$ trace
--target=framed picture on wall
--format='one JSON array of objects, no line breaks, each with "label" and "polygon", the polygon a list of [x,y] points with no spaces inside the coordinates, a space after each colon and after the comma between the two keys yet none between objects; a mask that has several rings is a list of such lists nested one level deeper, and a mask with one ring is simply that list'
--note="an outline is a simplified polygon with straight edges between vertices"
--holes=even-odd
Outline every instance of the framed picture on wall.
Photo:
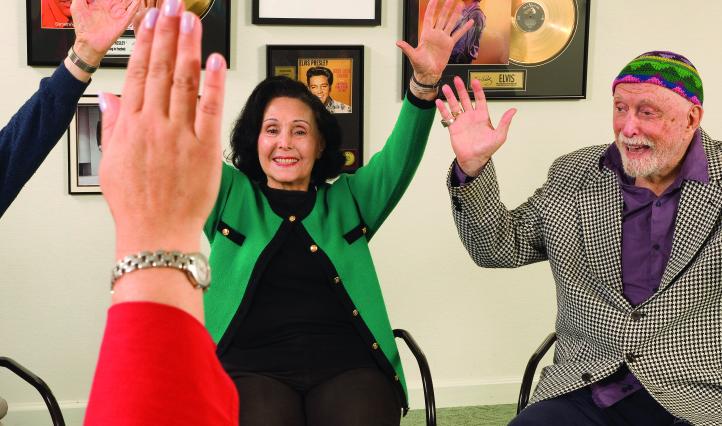
[{"label": "framed picture on wall", "polygon": [[305,25],[369,26],[378,26],[381,22],[381,0],[310,0],[300,1],[278,0],[252,0],[252,24]]},{"label": "framed picture on wall", "polygon": [[[520,0],[465,0],[462,16],[455,24],[456,29],[470,20],[474,22],[471,29],[456,44],[441,80],[441,84],[451,84],[454,76],[460,76],[465,82],[468,90],[471,95],[471,81],[476,79],[482,82],[487,99],[577,99],[586,97],[587,52],[589,24],[589,0],[530,1]],[[404,39],[413,46],[417,44],[424,24],[423,17],[430,0],[404,0]],[[408,60],[403,57],[403,88],[411,77],[412,70]]]},{"label": "framed picture on wall", "polygon": [[[57,66],[66,56],[75,39],[69,0],[26,0],[27,28],[27,64],[33,66]],[[203,25],[202,53],[204,65],[207,57],[214,52],[222,53],[230,64],[230,0],[185,0],[186,8],[199,16]],[[101,66],[125,67],[135,44],[133,29],[129,27],[108,52],[101,62]]]},{"label": "framed picture on wall", "polygon": [[335,115],[341,128],[343,138],[341,148],[346,160],[344,167],[344,172],[353,172],[363,164],[363,69],[364,47],[359,45],[346,45],[342,46],[322,45],[307,46],[293,45],[267,45],[267,76],[285,76],[304,83],[324,104],[328,110]]},{"label": "framed picture on wall", "polygon": [[101,143],[101,131],[102,127],[97,95],[83,95],[76,108],[76,112],[70,124],[68,131],[68,170],[69,174],[68,185],[69,194],[101,194],[98,171],[102,154]]}]

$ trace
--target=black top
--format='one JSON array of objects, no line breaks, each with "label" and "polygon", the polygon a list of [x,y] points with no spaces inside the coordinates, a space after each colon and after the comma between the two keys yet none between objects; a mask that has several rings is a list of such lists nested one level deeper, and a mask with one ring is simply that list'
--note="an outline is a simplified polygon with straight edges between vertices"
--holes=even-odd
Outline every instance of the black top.
[{"label": "black top", "polygon": [[287,219],[292,215],[296,217],[291,226],[285,228],[285,235],[277,235],[281,240],[261,276],[257,286],[246,293],[248,310],[235,332],[228,351],[223,357],[224,364],[230,364],[239,371],[281,373],[306,371],[320,369],[348,369],[375,366],[374,361],[367,346],[352,322],[352,317],[344,309],[340,299],[324,271],[318,256],[313,256],[310,250],[311,237],[300,222],[312,211],[317,192],[312,188],[307,192],[270,189],[264,185],[263,190],[274,212]]}]

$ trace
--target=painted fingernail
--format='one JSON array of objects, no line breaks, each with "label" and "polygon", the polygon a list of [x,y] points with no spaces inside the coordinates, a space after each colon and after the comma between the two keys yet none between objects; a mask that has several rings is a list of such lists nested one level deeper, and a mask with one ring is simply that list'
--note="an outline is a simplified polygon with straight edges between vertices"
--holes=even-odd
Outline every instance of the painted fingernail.
[{"label": "painted fingernail", "polygon": [[159,10],[156,8],[150,8],[146,13],[145,18],[144,16],[143,26],[147,29],[151,30],[155,27],[159,14]]},{"label": "painted fingernail", "polygon": [[106,96],[105,92],[100,92],[98,95],[98,103],[101,113],[105,112],[107,108],[107,101],[105,96]]},{"label": "painted fingernail", "polygon": [[165,0],[163,7],[163,16],[178,16],[180,9],[180,0]]},{"label": "painted fingernail", "polygon": [[223,58],[220,54],[214,53],[209,58],[207,63],[206,68],[213,71],[217,71],[218,70],[222,67],[223,63]]},{"label": "painted fingernail", "polygon": [[187,11],[183,13],[181,21],[181,33],[191,33],[193,30],[196,22],[194,13]]}]

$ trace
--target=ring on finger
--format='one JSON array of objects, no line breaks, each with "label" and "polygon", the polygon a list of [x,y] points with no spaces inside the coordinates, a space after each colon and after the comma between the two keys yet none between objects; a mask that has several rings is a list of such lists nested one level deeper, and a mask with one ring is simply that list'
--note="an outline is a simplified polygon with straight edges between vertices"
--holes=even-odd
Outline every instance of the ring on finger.
[{"label": "ring on finger", "polygon": [[454,112],[453,110],[451,113],[451,114],[454,119],[456,118],[464,112],[463,109],[462,110]]},{"label": "ring on finger", "polygon": [[443,127],[446,128],[453,124],[455,120],[455,118],[449,118],[448,120],[446,119],[442,119],[440,120]]}]

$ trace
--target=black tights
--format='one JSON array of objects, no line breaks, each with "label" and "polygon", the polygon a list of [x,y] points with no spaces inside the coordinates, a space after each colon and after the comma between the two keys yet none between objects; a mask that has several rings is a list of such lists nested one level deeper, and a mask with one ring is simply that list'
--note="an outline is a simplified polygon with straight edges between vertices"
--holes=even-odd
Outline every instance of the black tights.
[{"label": "black tights", "polygon": [[240,408],[239,424],[243,426],[376,426],[396,426],[400,425],[401,407],[393,385],[377,368],[360,368],[343,372],[328,379],[305,391],[299,391],[276,379],[262,375],[250,373],[232,373],[231,376],[239,392]]}]

